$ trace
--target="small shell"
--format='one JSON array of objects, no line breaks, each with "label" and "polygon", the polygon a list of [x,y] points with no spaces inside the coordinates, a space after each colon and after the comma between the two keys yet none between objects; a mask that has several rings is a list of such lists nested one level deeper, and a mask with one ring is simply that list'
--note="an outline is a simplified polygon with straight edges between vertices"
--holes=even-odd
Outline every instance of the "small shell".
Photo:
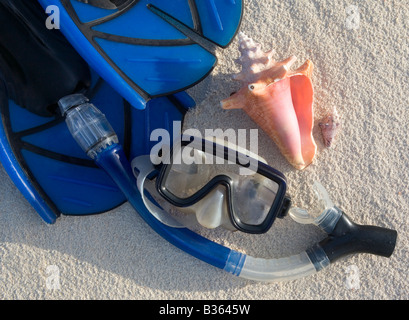
[{"label": "small shell", "polygon": [[338,117],[335,111],[335,113],[327,116],[319,123],[325,147],[331,147],[332,144],[337,134],[340,127],[340,123]]}]

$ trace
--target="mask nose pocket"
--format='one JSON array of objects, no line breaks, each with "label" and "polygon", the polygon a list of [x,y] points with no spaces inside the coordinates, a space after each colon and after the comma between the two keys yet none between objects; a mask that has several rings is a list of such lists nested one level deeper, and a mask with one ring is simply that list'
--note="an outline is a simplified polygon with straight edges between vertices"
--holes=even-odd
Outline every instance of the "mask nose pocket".
[{"label": "mask nose pocket", "polygon": [[190,207],[196,212],[196,216],[197,220],[202,226],[207,228],[212,229],[222,226],[228,227],[231,224],[228,213],[226,195],[225,189],[222,185],[213,190],[207,195],[197,203]]}]

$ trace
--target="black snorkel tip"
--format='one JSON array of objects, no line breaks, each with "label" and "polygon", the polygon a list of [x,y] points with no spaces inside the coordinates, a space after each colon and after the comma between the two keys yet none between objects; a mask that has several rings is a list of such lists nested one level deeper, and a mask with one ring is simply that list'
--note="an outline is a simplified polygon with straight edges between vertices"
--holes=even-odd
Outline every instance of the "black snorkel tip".
[{"label": "black snorkel tip", "polygon": [[331,263],[332,263],[341,258],[356,253],[368,253],[385,257],[390,257],[395,249],[397,238],[397,231],[390,229],[374,226],[359,225],[351,221],[349,217],[343,212],[333,231],[329,234],[327,238],[320,242],[318,245],[325,253]]}]

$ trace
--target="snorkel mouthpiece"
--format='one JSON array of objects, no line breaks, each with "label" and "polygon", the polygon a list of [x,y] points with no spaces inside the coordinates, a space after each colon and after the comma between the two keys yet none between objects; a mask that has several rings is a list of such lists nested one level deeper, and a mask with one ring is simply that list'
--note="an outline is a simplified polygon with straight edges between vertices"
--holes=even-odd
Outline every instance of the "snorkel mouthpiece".
[{"label": "snorkel mouthpiece", "polygon": [[103,113],[92,104],[89,101],[83,94],[73,94],[60,99],[58,103],[61,113],[66,119],[66,123],[70,132],[79,145],[87,154],[90,158],[95,159],[100,152],[109,146],[118,143],[118,138],[110,124]]},{"label": "snorkel mouthpiece", "polygon": [[361,225],[354,223],[343,211],[342,214],[334,229],[329,235],[329,236],[318,244],[325,252],[330,262],[332,263],[343,257],[356,253],[367,253],[387,257],[391,256],[395,248],[397,237],[397,231],[390,229],[375,226]]},{"label": "snorkel mouthpiece", "polygon": [[374,226],[360,225],[355,223],[341,210],[334,205],[325,189],[319,182],[314,182],[313,189],[319,201],[323,207],[321,213],[317,218],[309,214],[307,210],[300,208],[294,207],[290,209],[290,217],[295,221],[302,224],[311,224],[315,225],[325,232],[329,236],[311,248],[307,250],[308,255],[318,272],[324,267],[346,256],[357,253],[367,253],[386,257],[390,257],[394,250],[397,239],[397,231],[390,229]]}]

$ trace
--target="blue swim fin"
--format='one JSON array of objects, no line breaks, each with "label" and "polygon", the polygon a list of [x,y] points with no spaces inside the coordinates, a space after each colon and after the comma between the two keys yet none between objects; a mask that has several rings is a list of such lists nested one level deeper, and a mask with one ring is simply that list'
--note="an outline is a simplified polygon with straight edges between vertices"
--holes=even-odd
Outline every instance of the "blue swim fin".
[{"label": "blue swim fin", "polygon": [[45,28],[43,11],[37,2],[21,0],[0,3],[0,94],[0,159],[5,169],[18,188],[47,223],[53,223],[60,214],[71,215],[84,215],[105,212],[123,203],[126,199],[109,176],[87,157],[70,134],[62,116],[58,112],[56,103],[62,96],[77,92],[83,93],[103,111],[114,128],[130,159],[139,155],[148,154],[157,141],[150,141],[150,133],[157,128],[169,129],[174,121],[182,121],[185,113],[189,108],[194,106],[194,102],[187,94],[183,92],[150,100],[144,110],[134,108],[94,72],[88,66],[70,45],[58,30],[50,31]]},{"label": "blue swim fin", "polygon": [[149,99],[181,91],[195,85],[206,77],[218,62],[214,53],[214,44],[224,48],[231,42],[240,25],[243,8],[242,0],[80,0],[39,0],[42,6],[48,9],[51,14],[50,19],[59,19],[61,30],[73,46],[95,71],[136,108],[142,108]]}]

